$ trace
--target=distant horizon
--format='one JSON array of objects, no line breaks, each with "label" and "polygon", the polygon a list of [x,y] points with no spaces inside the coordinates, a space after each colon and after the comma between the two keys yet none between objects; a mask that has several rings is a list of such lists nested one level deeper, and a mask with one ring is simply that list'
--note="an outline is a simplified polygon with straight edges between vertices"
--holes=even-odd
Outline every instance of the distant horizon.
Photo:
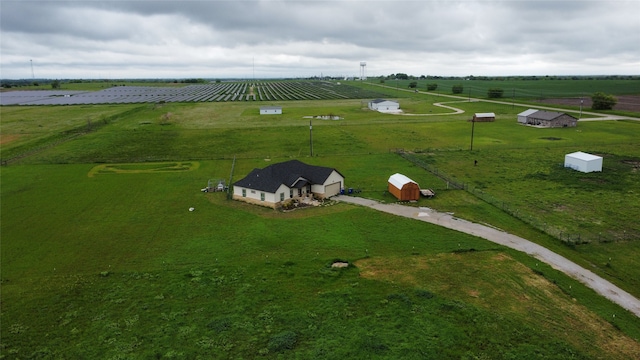
[{"label": "distant horizon", "polygon": [[[111,81],[159,81],[194,80],[225,81],[231,80],[248,81],[271,80],[321,79],[333,79],[337,80],[342,79],[361,81],[366,81],[372,79],[377,79],[386,78],[392,75],[406,73],[397,73],[386,75],[372,75],[363,80],[359,80],[357,76],[298,76],[276,77],[193,77],[140,77],[104,78],[84,78],[80,77],[58,78],[37,77],[33,78],[0,78],[0,81],[19,81],[23,82],[36,81],[102,81],[106,82]],[[640,74],[610,74],[588,75],[573,74],[561,75],[470,75],[463,76],[449,75],[415,75],[407,74],[410,79],[397,79],[400,80],[417,80],[440,79],[459,79],[476,80],[506,78],[557,78],[561,79],[580,78],[607,78],[611,77],[624,78],[632,78],[630,80],[640,80]]]}]

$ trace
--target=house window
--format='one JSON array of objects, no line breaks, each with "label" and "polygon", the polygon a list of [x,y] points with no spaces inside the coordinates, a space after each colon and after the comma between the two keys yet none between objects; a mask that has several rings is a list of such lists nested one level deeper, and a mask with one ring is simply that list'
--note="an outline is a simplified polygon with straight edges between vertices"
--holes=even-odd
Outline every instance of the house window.
[{"label": "house window", "polygon": [[290,198],[293,198],[293,189],[290,189]]},{"label": "house window", "polygon": [[282,191],[280,194],[280,201],[284,201],[285,195],[284,191],[283,193]]},{"label": "house window", "polygon": [[261,201],[264,201],[265,199],[265,193],[263,192],[260,193],[261,199]]},{"label": "house window", "polygon": [[246,189],[242,189],[242,197],[246,197]]}]

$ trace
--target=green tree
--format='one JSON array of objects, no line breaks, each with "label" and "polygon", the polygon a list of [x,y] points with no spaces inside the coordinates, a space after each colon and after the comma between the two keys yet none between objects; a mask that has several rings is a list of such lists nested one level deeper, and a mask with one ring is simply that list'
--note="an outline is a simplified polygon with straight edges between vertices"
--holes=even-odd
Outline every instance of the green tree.
[{"label": "green tree", "polygon": [[417,82],[415,81],[413,81],[409,83],[408,87],[413,89],[417,88]]},{"label": "green tree", "polygon": [[61,85],[59,80],[54,80],[51,84],[52,89],[60,89]]},{"label": "green tree", "polygon": [[455,94],[459,94],[463,93],[464,90],[463,85],[456,85],[452,86],[452,93]]},{"label": "green tree", "polygon": [[438,85],[435,83],[431,83],[427,84],[427,90],[429,91],[433,91],[437,89]]},{"label": "green tree", "polygon": [[597,92],[592,95],[592,110],[611,110],[617,103],[617,99],[612,95],[606,94],[601,92]]}]

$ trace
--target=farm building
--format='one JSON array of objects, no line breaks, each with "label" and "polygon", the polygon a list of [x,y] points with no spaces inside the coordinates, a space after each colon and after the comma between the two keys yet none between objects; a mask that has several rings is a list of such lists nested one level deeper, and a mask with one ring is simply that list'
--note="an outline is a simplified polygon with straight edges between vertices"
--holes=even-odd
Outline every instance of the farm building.
[{"label": "farm building", "polygon": [[307,197],[326,198],[339,194],[344,187],[344,177],[336,169],[325,167],[308,165],[297,160],[284,162],[270,165],[262,169],[254,169],[244,178],[233,184],[233,199],[275,208],[279,207],[287,200]]},{"label": "farm building", "polygon": [[394,112],[398,111],[400,107],[399,103],[394,101],[381,99],[377,99],[369,101],[368,106],[369,109],[378,111],[383,112]]},{"label": "farm building", "polygon": [[577,124],[577,119],[570,115],[564,113],[540,110],[530,109],[518,114],[518,122],[527,125],[552,128],[563,127],[575,127]]},{"label": "farm building", "polygon": [[282,114],[282,107],[280,106],[263,106],[261,107],[260,108],[260,115],[275,114]]},{"label": "farm building", "polygon": [[495,121],[495,113],[491,112],[492,113],[475,113],[473,117],[473,121],[476,122],[491,122]]},{"label": "farm building", "polygon": [[420,197],[420,188],[418,184],[406,176],[402,174],[396,173],[389,178],[388,183],[388,191],[395,196],[398,200],[403,201],[407,201],[418,200]]},{"label": "farm building", "polygon": [[564,167],[568,167],[573,169],[579,171],[586,173],[593,172],[601,172],[602,170],[603,158],[599,156],[594,155],[578,151],[570,154],[565,155]]},{"label": "farm building", "polygon": [[522,112],[517,115],[517,119],[519,123],[526,124],[528,116],[538,111],[537,109],[529,109],[527,110]]}]

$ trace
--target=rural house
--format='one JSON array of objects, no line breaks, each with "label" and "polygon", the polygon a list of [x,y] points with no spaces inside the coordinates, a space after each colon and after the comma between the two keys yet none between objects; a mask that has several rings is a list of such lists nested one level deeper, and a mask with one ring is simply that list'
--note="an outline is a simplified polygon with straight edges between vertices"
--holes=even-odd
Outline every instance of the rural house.
[{"label": "rural house", "polygon": [[262,169],[254,169],[244,178],[233,184],[233,199],[275,208],[279,207],[287,200],[307,197],[326,198],[339,194],[344,187],[344,177],[336,169],[325,167],[308,165],[297,160],[284,162],[270,165]]},{"label": "rural house", "polygon": [[397,112],[399,109],[399,103],[394,101],[381,99],[377,99],[369,101],[368,106],[369,109],[374,110],[381,112]]},{"label": "rural house", "polygon": [[518,114],[518,122],[526,125],[551,128],[566,127],[575,127],[577,124],[577,119],[570,115],[564,113],[540,110],[530,109]]},{"label": "rural house", "polygon": [[282,107],[280,106],[261,106],[260,109],[260,115],[275,114],[282,114]]},{"label": "rural house", "polygon": [[418,200],[420,197],[420,189],[418,184],[406,176],[400,173],[396,173],[389,178],[388,183],[388,191],[393,195],[400,201],[407,201]]},{"label": "rural house", "polygon": [[578,151],[576,152],[565,155],[564,168],[568,167],[578,171],[586,173],[593,172],[601,172],[602,170],[603,158],[599,156],[594,155]]},{"label": "rural house", "polygon": [[491,122],[495,121],[495,113],[491,112],[492,113],[475,113],[472,121],[477,122]]}]

